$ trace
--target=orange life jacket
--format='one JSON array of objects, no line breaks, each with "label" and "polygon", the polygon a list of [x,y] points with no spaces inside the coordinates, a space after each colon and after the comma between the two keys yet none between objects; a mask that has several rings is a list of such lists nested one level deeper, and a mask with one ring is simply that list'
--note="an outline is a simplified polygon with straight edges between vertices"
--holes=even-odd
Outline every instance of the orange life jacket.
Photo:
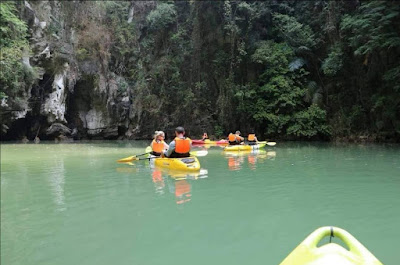
[{"label": "orange life jacket", "polygon": [[236,135],[232,133],[230,133],[228,139],[231,143],[232,142],[236,141]]},{"label": "orange life jacket", "polygon": [[249,134],[248,137],[248,141],[255,141],[255,134]]},{"label": "orange life jacket", "polygon": [[164,141],[157,142],[154,140],[153,139],[152,145],[152,149],[154,152],[161,153],[164,149]]},{"label": "orange life jacket", "polygon": [[184,139],[176,137],[174,140],[175,140],[175,152],[178,153],[182,154],[189,153],[190,151],[191,139],[189,138],[184,138]]},{"label": "orange life jacket", "polygon": [[235,142],[239,143],[243,141],[242,140],[241,137],[235,134],[230,133],[228,138],[229,142]]}]

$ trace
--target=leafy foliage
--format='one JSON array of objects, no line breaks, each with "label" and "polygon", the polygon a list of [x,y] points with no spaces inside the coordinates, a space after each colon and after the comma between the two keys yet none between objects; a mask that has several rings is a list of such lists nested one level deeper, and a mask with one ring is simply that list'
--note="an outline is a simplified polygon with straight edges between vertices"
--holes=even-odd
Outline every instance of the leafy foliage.
[{"label": "leafy foliage", "polygon": [[295,17],[290,16],[285,14],[275,13],[273,15],[273,21],[276,25],[278,29],[286,43],[293,47],[301,47],[308,50],[312,49],[316,44],[315,38],[311,28],[307,25],[304,25],[298,22]]},{"label": "leafy foliage", "polygon": [[343,57],[344,55],[340,46],[336,45],[331,47],[331,50],[327,57],[323,62],[321,67],[324,74],[328,76],[334,76],[342,69],[343,65]]},{"label": "leafy foliage", "polygon": [[256,85],[251,89],[242,91],[241,109],[250,115],[256,123],[263,124],[267,135],[278,135],[283,134],[294,135],[298,137],[313,137],[319,135],[325,135],[329,134],[326,124],[326,113],[316,105],[312,105],[304,111],[305,105],[303,99],[306,93],[306,88],[304,84],[304,79],[307,73],[303,68],[296,69],[290,69],[289,61],[293,60],[294,56],[294,52],[290,47],[283,43],[277,43],[270,41],[260,43],[259,47],[252,56],[253,61],[264,65],[264,71],[260,76],[261,85]]},{"label": "leafy foliage", "polygon": [[160,30],[172,24],[175,20],[177,14],[174,5],[170,3],[159,3],[156,8],[156,9],[151,11],[147,17],[147,21],[149,26],[152,30]]},{"label": "leafy foliage", "polygon": [[17,11],[14,2],[5,2],[0,5],[0,30],[1,34],[0,39],[0,48],[1,52],[0,61],[1,68],[0,75],[0,98],[13,97],[25,91],[25,83],[29,84],[33,81],[35,74],[33,69],[23,64],[22,59],[24,54],[29,55],[30,51],[29,45],[27,39],[27,26],[17,15]]},{"label": "leafy foliage", "polygon": [[364,55],[380,49],[394,48],[400,46],[400,36],[393,26],[395,21],[400,19],[400,7],[397,2],[389,1],[370,1],[363,5],[359,9],[359,13],[353,16],[349,15],[345,15],[340,26],[341,31],[348,36],[350,46],[355,48],[354,53],[357,55]]}]

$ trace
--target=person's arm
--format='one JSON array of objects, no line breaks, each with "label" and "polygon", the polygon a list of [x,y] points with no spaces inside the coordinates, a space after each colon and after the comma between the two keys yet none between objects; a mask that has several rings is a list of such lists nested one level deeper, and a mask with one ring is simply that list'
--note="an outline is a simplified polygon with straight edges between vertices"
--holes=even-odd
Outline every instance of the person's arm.
[{"label": "person's arm", "polygon": [[150,146],[153,151],[153,140],[150,145]]},{"label": "person's arm", "polygon": [[169,146],[165,141],[164,143],[164,148],[166,151],[169,147]]},{"label": "person's arm", "polygon": [[172,141],[169,145],[169,147],[166,153],[164,154],[168,157],[172,154],[175,149],[175,141]]}]

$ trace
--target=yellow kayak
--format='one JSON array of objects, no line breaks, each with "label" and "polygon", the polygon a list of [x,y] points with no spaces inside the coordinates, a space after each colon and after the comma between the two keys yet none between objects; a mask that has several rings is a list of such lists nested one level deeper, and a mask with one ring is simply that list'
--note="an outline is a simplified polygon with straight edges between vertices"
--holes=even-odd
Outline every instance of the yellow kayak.
[{"label": "yellow kayak", "polygon": [[178,158],[153,158],[155,166],[168,169],[182,171],[191,171],[191,172],[200,170],[200,165],[199,161],[197,157],[191,156],[192,157]]},{"label": "yellow kayak", "polygon": [[250,151],[260,149],[266,146],[266,142],[259,142],[258,144],[254,145],[233,145],[227,146],[222,150],[227,151]]},{"label": "yellow kayak", "polygon": [[[290,253],[288,257],[286,257],[280,265],[382,265],[382,263],[372,254],[356,239],[349,233],[342,229],[335,227],[321,227],[312,233]],[[348,250],[337,244],[333,243],[328,243],[319,247],[318,246],[319,242],[324,238],[329,236],[336,237],[342,240],[349,250]]]}]

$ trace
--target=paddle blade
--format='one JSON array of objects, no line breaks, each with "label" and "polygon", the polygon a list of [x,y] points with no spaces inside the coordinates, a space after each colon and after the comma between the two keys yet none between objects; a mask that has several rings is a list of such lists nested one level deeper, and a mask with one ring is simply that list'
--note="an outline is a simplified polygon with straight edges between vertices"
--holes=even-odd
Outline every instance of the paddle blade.
[{"label": "paddle blade", "polygon": [[131,156],[129,157],[123,158],[119,160],[117,160],[117,162],[122,163],[131,162],[136,160],[140,160],[135,156]]},{"label": "paddle blade", "polygon": [[208,152],[207,150],[200,150],[198,151],[191,151],[190,153],[191,155],[200,157],[205,156],[209,153]]},{"label": "paddle blade", "polygon": [[267,145],[271,146],[275,146],[276,144],[276,142],[267,142]]}]

